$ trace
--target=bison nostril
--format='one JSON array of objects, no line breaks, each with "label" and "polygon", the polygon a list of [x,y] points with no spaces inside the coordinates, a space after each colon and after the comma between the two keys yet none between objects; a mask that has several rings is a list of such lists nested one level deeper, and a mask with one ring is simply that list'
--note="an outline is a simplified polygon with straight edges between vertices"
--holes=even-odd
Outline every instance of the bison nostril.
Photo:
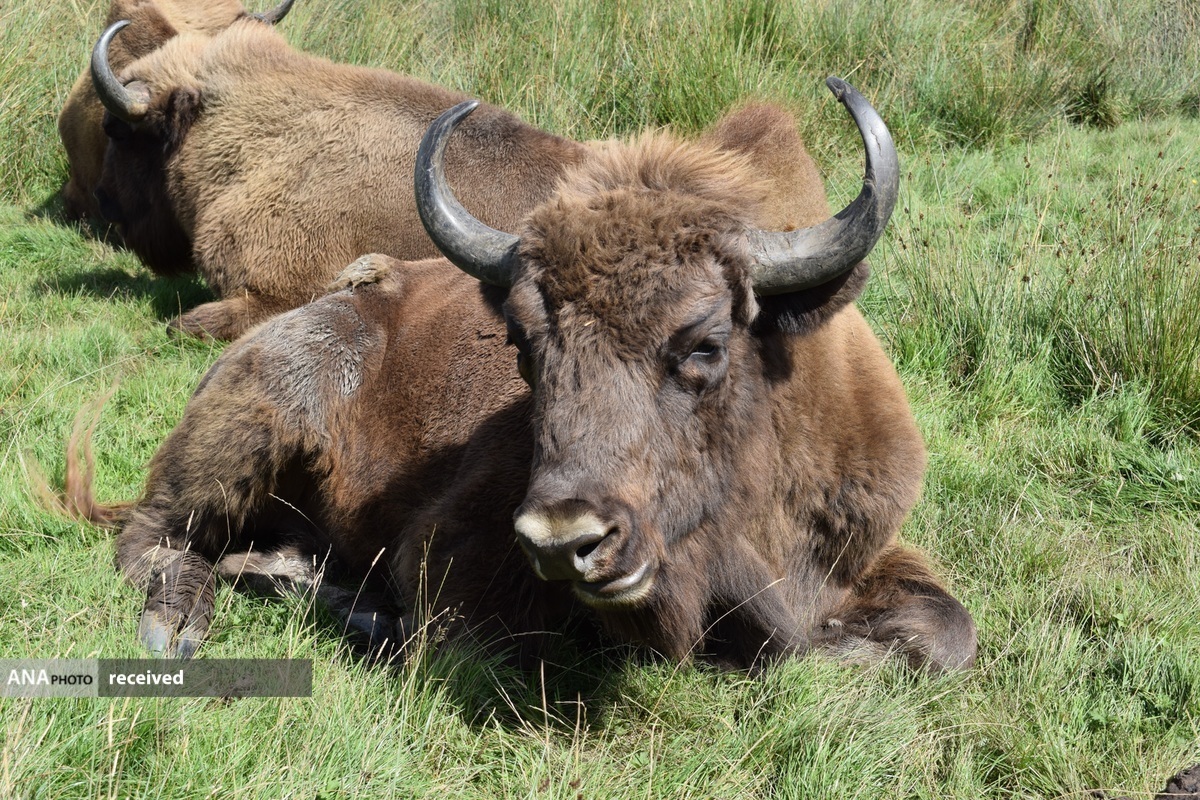
[{"label": "bison nostril", "polygon": [[581,561],[586,561],[591,554],[607,539],[619,530],[617,526],[612,526],[605,531],[594,538],[584,543],[576,549],[576,558]]}]

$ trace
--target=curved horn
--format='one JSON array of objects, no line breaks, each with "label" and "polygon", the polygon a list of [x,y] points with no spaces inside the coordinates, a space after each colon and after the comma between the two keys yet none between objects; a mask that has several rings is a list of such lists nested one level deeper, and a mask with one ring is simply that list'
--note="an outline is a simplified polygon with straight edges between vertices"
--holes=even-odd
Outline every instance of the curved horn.
[{"label": "curved horn", "polygon": [[148,112],[150,99],[148,90],[140,84],[132,89],[121,84],[109,65],[108,50],[115,35],[131,23],[127,20],[122,20],[114,23],[105,30],[94,46],[91,58],[91,73],[94,88],[103,106],[114,116],[128,123],[133,124],[143,119]]},{"label": "curved horn", "polygon": [[290,11],[295,1],[296,0],[283,0],[277,6],[270,10],[251,14],[253,18],[273,26],[285,18]]},{"label": "curved horn", "polygon": [[449,137],[459,123],[479,105],[478,101],[465,101],[441,114],[426,131],[417,152],[414,179],[417,208],[424,227],[435,245],[456,266],[482,282],[506,288],[511,286],[513,278],[514,253],[519,237],[489,227],[469,213],[456,198],[445,178],[443,158]]},{"label": "curved horn", "polygon": [[790,232],[755,231],[748,236],[751,253],[756,264],[753,270],[754,290],[761,295],[783,294],[821,285],[837,277],[864,259],[878,241],[893,211],[898,195],[899,173],[898,157],[890,134],[880,116],[857,90],[839,78],[829,77],[825,83],[837,99],[845,105],[860,131],[866,151],[866,169],[861,190],[857,198],[838,214],[818,225]]}]

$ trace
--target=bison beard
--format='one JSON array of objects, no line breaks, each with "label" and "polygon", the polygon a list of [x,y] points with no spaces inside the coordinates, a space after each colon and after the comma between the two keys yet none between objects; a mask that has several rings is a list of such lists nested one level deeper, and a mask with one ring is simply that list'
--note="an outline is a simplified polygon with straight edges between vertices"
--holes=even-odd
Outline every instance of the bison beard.
[{"label": "bison beard", "polygon": [[[402,640],[418,617],[536,656],[540,632],[555,628],[566,608],[590,612],[612,635],[681,659],[698,653],[739,668],[814,649],[861,662],[894,652],[918,669],[959,669],[974,662],[976,642],[973,621],[916,553],[896,542],[896,531],[919,494],[925,452],[895,372],[853,303],[867,270],[856,254],[835,279],[758,301],[753,287],[762,230],[803,229],[829,217],[820,180],[786,113],[761,105],[731,115],[696,143],[659,135],[595,149],[532,214],[496,268],[511,265],[509,286],[483,286],[444,260],[402,263],[381,255],[361,259],[343,279],[348,287],[269,321],[228,348],[201,382],[180,423],[153,458],[145,494],[122,524],[116,561],[132,582],[149,590],[140,630],[147,646],[190,655],[209,622],[212,572],[280,572],[308,582],[312,571],[268,564],[276,551],[327,552],[350,576],[367,576],[377,564],[409,616],[393,624],[368,614],[370,635]],[[469,250],[439,242],[457,264]],[[461,230],[485,230],[469,219]]]}]

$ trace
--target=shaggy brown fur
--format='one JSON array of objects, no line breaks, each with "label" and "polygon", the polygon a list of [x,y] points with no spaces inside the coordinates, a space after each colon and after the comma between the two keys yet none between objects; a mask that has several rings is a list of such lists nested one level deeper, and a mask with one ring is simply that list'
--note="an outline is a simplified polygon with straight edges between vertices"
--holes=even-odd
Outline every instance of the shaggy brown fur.
[{"label": "shaggy brown fur", "polygon": [[[240,21],[214,37],[183,34],[118,73],[122,82],[142,81],[152,93],[148,116],[133,127],[110,116],[104,122],[110,139],[99,189],[107,218],[117,222],[128,244],[155,270],[168,271],[175,266],[157,259],[162,230],[177,226],[189,242],[195,266],[221,300],[193,309],[173,324],[187,333],[231,340],[264,318],[312,300],[347,262],[364,253],[377,252],[410,259],[438,255],[419,222],[413,196],[413,166],[418,143],[430,121],[464,96],[390,72],[336,64],[297,52],[267,26]],[[534,129],[502,110],[489,106],[473,115],[449,150],[447,172],[469,209],[495,226],[512,227],[531,208],[547,196],[564,167],[582,158],[583,146]]]},{"label": "shaggy brown fur", "polygon": [[[233,21],[247,15],[239,0],[113,0],[104,27],[120,20],[130,20],[132,25],[115,39],[110,50],[110,60],[114,70],[121,70],[137,59],[150,53],[181,31],[212,35],[229,26]],[[58,129],[68,160],[69,176],[61,191],[70,218],[103,217],[93,193],[99,182],[107,139],[102,127],[104,111],[93,87],[90,71],[86,67],[73,86],[58,119]],[[160,244],[156,262],[185,265],[190,257],[185,241],[176,233],[171,241],[175,244],[175,252],[167,252],[168,245]]]},{"label": "shaggy brown fur", "polygon": [[[916,553],[896,543],[896,532],[919,493],[925,453],[896,374],[852,302],[867,273],[862,263],[847,278],[761,306],[752,293],[741,234],[749,227],[815,222],[828,214],[822,189],[788,115],[756,106],[731,116],[696,144],[661,136],[596,149],[527,219],[521,237],[516,279],[510,291],[484,288],[440,259],[402,264],[380,255],[359,261],[336,293],[276,318],[229,347],[201,382],[180,423],[154,457],[145,492],[119,535],[117,561],[133,584],[149,589],[141,636],[152,647],[189,653],[209,622],[213,565],[226,552],[264,546],[299,529],[321,540],[353,576],[366,574],[377,559],[409,612],[437,614],[452,630],[517,644],[528,655],[570,608],[590,610],[613,636],[683,660],[696,652],[739,668],[817,649],[856,659],[895,651],[915,666],[936,670],[964,668],[975,660],[975,631],[971,619]],[[538,580],[513,534],[526,528],[599,519],[606,535],[572,555],[588,564],[584,580]]]}]

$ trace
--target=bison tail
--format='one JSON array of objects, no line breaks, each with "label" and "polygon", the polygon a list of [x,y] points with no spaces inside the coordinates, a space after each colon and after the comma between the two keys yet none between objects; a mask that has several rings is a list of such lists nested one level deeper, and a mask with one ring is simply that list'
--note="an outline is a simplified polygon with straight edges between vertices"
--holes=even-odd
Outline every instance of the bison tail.
[{"label": "bison tail", "polygon": [[67,445],[64,487],[61,493],[52,489],[35,462],[31,462],[29,470],[31,484],[42,505],[53,512],[72,519],[88,522],[96,526],[115,529],[121,526],[134,502],[104,504],[98,503],[93,493],[94,473],[94,461],[91,445],[91,438],[98,423],[102,408],[115,391],[115,386],[88,407],[83,407],[77,416]]}]

